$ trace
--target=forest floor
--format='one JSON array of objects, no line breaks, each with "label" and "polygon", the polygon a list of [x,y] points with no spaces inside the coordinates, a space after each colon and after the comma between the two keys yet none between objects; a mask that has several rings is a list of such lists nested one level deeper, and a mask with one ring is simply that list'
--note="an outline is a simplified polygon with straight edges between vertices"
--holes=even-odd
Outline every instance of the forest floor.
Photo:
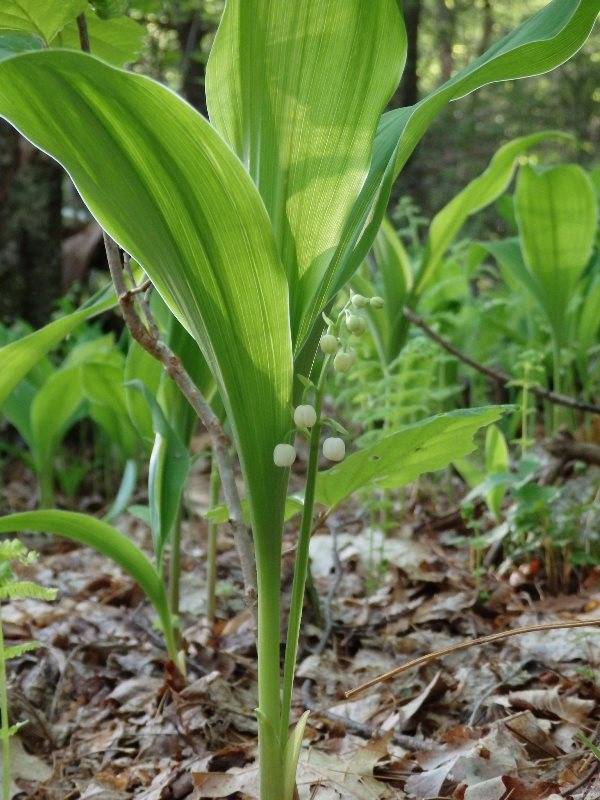
[{"label": "forest floor", "polygon": [[[540,798],[600,799],[600,762],[589,748],[600,730],[600,631],[591,627],[527,634],[450,655],[344,701],[344,692],[411,658],[486,634],[524,625],[600,618],[600,569],[587,569],[572,592],[551,596],[532,570],[497,578],[491,569],[476,586],[465,546],[456,545],[451,503],[427,499],[440,485],[422,486],[411,494],[402,525],[385,540],[385,568],[374,586],[368,575],[369,531],[360,505],[348,506],[312,539],[313,572],[325,618],[319,626],[310,610],[305,615],[294,713],[311,708],[298,775],[299,800],[385,800],[389,798],[463,798],[467,800],[536,800]],[[7,640],[40,640],[42,648],[11,663],[10,696],[14,718],[30,720],[13,742],[14,796],[50,800],[175,800],[207,798],[257,798],[256,739],[256,671],[252,612],[243,607],[234,549],[224,529],[219,542],[219,619],[210,631],[205,619],[205,528],[199,520],[187,529],[182,590],[182,624],[189,655],[187,686],[164,667],[161,639],[137,586],[105,558],[57,539],[33,538],[27,542],[42,553],[36,566],[20,568],[42,584],[59,588],[57,602],[13,601],[2,608]],[[206,502],[207,476],[197,474],[188,500],[201,511]],[[148,534],[140,522],[122,520],[133,537],[148,547]],[[290,531],[283,567],[289,595],[294,535]],[[8,488],[14,506],[27,491],[16,480]]]}]

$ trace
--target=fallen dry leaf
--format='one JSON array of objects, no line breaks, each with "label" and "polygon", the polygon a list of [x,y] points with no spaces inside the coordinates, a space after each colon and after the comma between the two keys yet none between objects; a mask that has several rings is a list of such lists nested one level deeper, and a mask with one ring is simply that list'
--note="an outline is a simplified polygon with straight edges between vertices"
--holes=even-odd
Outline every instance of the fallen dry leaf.
[{"label": "fallen dry leaf", "polygon": [[559,687],[554,687],[550,689],[537,689],[512,692],[508,695],[508,701],[515,708],[527,708],[545,713],[550,713],[565,721],[581,726],[587,719],[596,705],[593,700],[585,700],[577,697],[559,694]]}]

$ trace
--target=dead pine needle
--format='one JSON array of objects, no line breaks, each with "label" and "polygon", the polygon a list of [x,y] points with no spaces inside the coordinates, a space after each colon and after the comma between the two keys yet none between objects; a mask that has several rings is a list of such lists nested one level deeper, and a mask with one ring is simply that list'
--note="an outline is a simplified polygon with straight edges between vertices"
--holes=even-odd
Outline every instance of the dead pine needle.
[{"label": "dead pine needle", "polygon": [[413,659],[344,693],[346,701],[352,699],[364,691],[374,686],[388,681],[400,674],[440,659],[452,653],[462,651],[474,647],[506,639],[518,635],[534,632],[573,628],[600,626],[600,618],[592,620],[546,623],[531,625],[499,632],[469,640],[464,641],[446,648]]}]

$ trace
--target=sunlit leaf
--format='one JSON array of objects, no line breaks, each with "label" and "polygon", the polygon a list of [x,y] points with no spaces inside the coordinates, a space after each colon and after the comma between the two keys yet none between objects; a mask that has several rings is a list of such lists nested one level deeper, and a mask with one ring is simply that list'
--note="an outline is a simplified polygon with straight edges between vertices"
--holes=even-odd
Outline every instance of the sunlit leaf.
[{"label": "sunlit leaf", "polygon": [[76,18],[87,6],[87,0],[2,0],[0,7],[0,29],[7,29],[11,31],[22,31],[35,34],[48,44],[65,25]]},{"label": "sunlit leaf", "polygon": [[279,540],[287,474],[273,465],[272,450],[289,429],[292,370],[287,281],[277,253],[267,213],[254,184],[232,151],[198,113],[173,93],[148,78],[116,70],[85,54],[63,51],[44,51],[16,56],[0,63],[0,112],[36,144],[64,163],[88,207],[105,230],[142,266],[174,314],[198,342],[215,376],[236,441],[253,510],[253,526],[272,559],[273,543]]},{"label": "sunlit leaf", "polygon": [[[86,17],[91,50],[95,55],[112,64],[119,66],[136,61],[142,48],[147,29],[131,18],[125,17],[102,19],[92,13]],[[53,46],[68,48],[79,50],[80,46],[79,34],[77,26],[74,22],[64,28],[60,35],[54,40]]]},{"label": "sunlit leaf", "polygon": [[320,286],[311,309],[307,310],[301,325],[299,343],[307,338],[317,313],[326,306],[327,302],[352,276],[371,248],[384,215],[395,179],[435,117],[450,103],[489,83],[540,74],[559,66],[581,47],[588,36],[600,9],[600,0],[552,0],[546,6],[435,91],[413,106],[388,112],[384,115],[378,128],[370,171],[346,225],[327,277]]},{"label": "sunlit leaf", "polygon": [[380,115],[398,83],[406,51],[406,36],[396,0],[345,0],[341,3],[328,0],[229,0],[210,57],[207,72],[207,99],[211,120],[241,158],[258,187],[270,215],[279,251],[289,276],[292,301],[293,331],[297,330],[301,316],[324,277],[345,222],[368,171],[373,140]]},{"label": "sunlit leaf", "polygon": [[383,436],[372,445],[349,455],[341,463],[330,469],[319,473],[316,493],[318,502],[329,507],[336,507],[343,500],[354,492],[367,486],[397,488],[408,483],[424,473],[444,468],[454,460],[463,457],[475,449],[473,438],[478,430],[498,420],[507,409],[497,406],[492,406],[444,413],[407,426],[391,434]]}]

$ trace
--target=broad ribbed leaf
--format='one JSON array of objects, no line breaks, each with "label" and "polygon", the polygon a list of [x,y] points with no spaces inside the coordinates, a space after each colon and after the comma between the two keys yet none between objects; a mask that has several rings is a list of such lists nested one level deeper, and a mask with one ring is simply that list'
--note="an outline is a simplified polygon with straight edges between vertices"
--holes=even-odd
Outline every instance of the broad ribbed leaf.
[{"label": "broad ribbed leaf", "polygon": [[600,9],[600,0],[552,0],[550,3],[438,89],[414,106],[386,113],[381,120],[375,142],[371,169],[350,216],[327,276],[319,288],[312,308],[305,313],[300,330],[299,345],[307,338],[315,319],[331,297],[347,282],[363,260],[371,247],[381,223],[395,179],[435,117],[452,101],[460,98],[489,83],[540,74],[559,66],[581,47],[589,34]]},{"label": "broad ribbed leaf", "polygon": [[485,171],[471,182],[444,207],[433,219],[430,226],[425,251],[419,273],[417,291],[421,290],[433,280],[438,267],[445,253],[468,218],[493,202],[504,192],[512,180],[519,158],[524,154],[541,143],[550,139],[571,140],[570,135],[554,131],[544,131],[535,134],[518,138],[502,146],[495,154]]},{"label": "broad ribbed leaf", "polygon": [[597,229],[598,203],[593,184],[583,169],[576,164],[558,166],[538,172],[530,166],[525,166],[520,170],[515,197],[515,203],[521,248],[525,263],[537,286],[543,308],[558,338],[564,344],[567,338],[565,326],[566,312],[577,284],[591,256]]},{"label": "broad ribbed leaf", "polygon": [[292,365],[286,276],[277,253],[267,214],[256,188],[236,157],[203,118],[177,96],[150,79],[116,70],[87,55],[62,51],[47,51],[17,56],[0,63],[0,113],[67,168],[88,207],[104,229],[140,263],[173,312],[198,342],[216,377],[237,442],[252,507],[255,531],[273,542],[279,539],[286,473],[272,465],[273,446],[284,438],[289,427]]},{"label": "broad ribbed leaf", "polygon": [[316,496],[318,502],[330,508],[335,507],[351,494],[368,486],[395,488],[405,485],[424,473],[444,468],[454,460],[475,450],[474,435],[479,429],[498,420],[507,409],[491,405],[487,407],[449,412],[410,425],[380,439],[372,445],[353,453],[338,465],[318,475]]},{"label": "broad ribbed leaf", "polygon": [[[146,28],[129,17],[122,17],[110,19],[102,19],[91,13],[87,18],[87,25],[91,51],[96,55],[106,61],[117,66],[121,66],[136,61],[142,48],[146,32]],[[53,42],[53,46],[79,50],[80,46],[79,32],[76,23],[68,24]]]},{"label": "broad ribbed leaf", "polygon": [[34,34],[41,37],[48,44],[66,24],[77,17],[87,6],[87,0],[2,0],[0,7],[0,29],[7,29],[11,31],[22,31]]},{"label": "broad ribbed leaf", "polygon": [[46,533],[52,533],[88,546],[109,557],[123,568],[138,584],[153,605],[163,626],[171,657],[176,658],[177,653],[172,634],[172,628],[164,586],[160,577],[145,555],[128,538],[106,523],[84,514],[74,512],[51,510],[18,513],[0,517],[0,533],[9,533],[28,530]]},{"label": "broad ribbed leaf", "polygon": [[261,193],[273,225],[276,241],[290,280],[294,329],[325,273],[348,216],[369,170],[373,139],[381,113],[398,82],[405,56],[406,39],[397,0],[296,0],[229,0],[211,53],[207,73],[207,98],[211,120],[244,162]]},{"label": "broad ribbed leaf", "polygon": [[0,408],[10,393],[17,385],[46,355],[50,351],[85,321],[113,307],[117,304],[111,287],[99,293],[90,304],[52,322],[40,329],[22,338],[0,348]]}]

